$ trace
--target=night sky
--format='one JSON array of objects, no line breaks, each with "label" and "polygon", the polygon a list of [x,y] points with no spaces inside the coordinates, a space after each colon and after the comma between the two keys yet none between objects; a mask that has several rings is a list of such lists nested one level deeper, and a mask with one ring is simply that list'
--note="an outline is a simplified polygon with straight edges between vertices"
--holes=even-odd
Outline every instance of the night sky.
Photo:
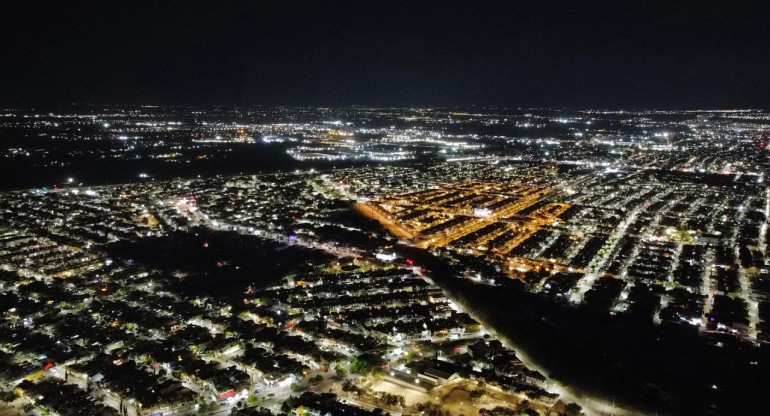
[{"label": "night sky", "polygon": [[72,103],[157,104],[237,104],[447,106],[654,108],[708,108],[767,107],[770,102],[770,3],[766,1],[620,1],[446,2],[302,1],[202,2],[172,1],[146,2],[124,1],[75,2],[63,1],[3,1],[0,7],[0,105],[54,105]]}]

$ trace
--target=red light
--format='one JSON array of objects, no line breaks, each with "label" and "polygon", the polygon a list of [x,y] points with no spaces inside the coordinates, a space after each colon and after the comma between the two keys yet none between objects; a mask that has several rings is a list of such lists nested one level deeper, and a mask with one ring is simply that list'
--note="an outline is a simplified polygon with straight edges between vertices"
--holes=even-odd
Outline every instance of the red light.
[{"label": "red light", "polygon": [[296,219],[295,218],[295,216],[292,216],[292,220]]},{"label": "red light", "polygon": [[407,264],[412,265],[414,264],[413,260],[409,259],[406,260]]}]

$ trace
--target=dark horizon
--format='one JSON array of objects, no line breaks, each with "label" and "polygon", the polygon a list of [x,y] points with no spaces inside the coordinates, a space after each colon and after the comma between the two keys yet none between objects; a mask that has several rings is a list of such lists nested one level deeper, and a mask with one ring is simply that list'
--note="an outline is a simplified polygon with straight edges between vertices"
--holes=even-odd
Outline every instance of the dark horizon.
[{"label": "dark horizon", "polygon": [[661,109],[705,109],[766,108],[770,89],[770,26],[766,25],[770,5],[758,2],[737,5],[714,2],[683,3],[655,2],[552,2],[411,4],[406,2],[295,2],[271,3],[229,3],[227,8],[196,2],[135,3],[105,3],[7,2],[0,7],[0,33],[3,37],[0,68],[0,106],[40,107],[78,103],[157,105],[252,105],[410,107],[441,107]]},{"label": "dark horizon", "polygon": [[257,108],[328,109],[332,110],[361,109],[402,111],[412,110],[425,111],[474,110],[492,112],[539,111],[576,113],[585,112],[629,113],[636,112],[708,113],[733,112],[759,112],[770,111],[770,107],[697,107],[660,106],[656,107],[589,107],[567,106],[530,106],[478,105],[473,104],[469,105],[454,104],[450,105],[413,105],[409,106],[356,104],[358,103],[329,105],[317,104],[287,104],[235,103],[218,102],[208,103],[193,103],[111,102],[58,102],[44,104],[24,103],[0,104],[0,109],[4,110],[27,111],[62,111],[70,107],[81,109],[85,107],[122,109],[138,107],[172,109],[221,108],[233,109],[246,108]]}]

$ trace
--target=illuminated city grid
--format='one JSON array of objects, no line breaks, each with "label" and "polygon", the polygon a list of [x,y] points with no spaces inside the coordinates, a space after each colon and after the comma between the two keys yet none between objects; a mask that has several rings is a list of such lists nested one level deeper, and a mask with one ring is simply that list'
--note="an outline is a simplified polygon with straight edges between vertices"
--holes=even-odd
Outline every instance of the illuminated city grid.
[{"label": "illuminated city grid", "polygon": [[567,204],[543,201],[542,198],[551,193],[551,189],[522,185],[518,186],[493,183],[476,182],[449,185],[436,189],[398,195],[357,205],[359,212],[379,221],[397,236],[413,241],[418,247],[427,248],[448,247],[470,253],[487,253],[495,258],[506,259],[511,251],[538,231],[558,224],[558,217],[569,208]]},{"label": "illuminated city grid", "polygon": [[[547,111],[523,110],[506,115],[438,110],[252,108],[212,110],[135,107],[101,109],[88,106],[84,113],[39,114],[31,110],[8,110],[0,120],[0,128],[30,136],[0,150],[3,170],[30,187],[14,185],[0,197],[0,297],[5,307],[0,334],[0,357],[7,389],[19,397],[12,406],[48,412],[78,407],[87,414],[220,413],[244,407],[275,415],[305,407],[365,415],[377,406],[392,413],[419,414],[419,405],[447,397],[455,414],[528,402],[542,414],[561,413],[566,404],[578,402],[594,414],[621,411],[614,403],[584,400],[546,376],[551,371],[528,360],[524,350],[497,338],[497,328],[480,318],[486,304],[467,303],[462,293],[446,291],[455,281],[501,293],[518,293],[566,316],[585,311],[659,328],[688,331],[700,346],[728,351],[730,339],[744,346],[764,345],[770,338],[770,275],[766,260],[769,202],[766,184],[768,115],[760,111],[680,112]],[[357,359],[375,348],[388,371],[349,375]],[[478,390],[482,379],[500,387],[471,404],[466,391]],[[415,257],[415,250],[451,266],[432,276],[425,258]],[[509,129],[510,134],[468,133],[470,125]],[[551,330],[536,316],[511,315],[511,319],[532,319],[534,329]],[[260,175],[255,159],[284,171]],[[48,399],[66,389],[67,402]],[[79,173],[72,166],[95,165]]]}]

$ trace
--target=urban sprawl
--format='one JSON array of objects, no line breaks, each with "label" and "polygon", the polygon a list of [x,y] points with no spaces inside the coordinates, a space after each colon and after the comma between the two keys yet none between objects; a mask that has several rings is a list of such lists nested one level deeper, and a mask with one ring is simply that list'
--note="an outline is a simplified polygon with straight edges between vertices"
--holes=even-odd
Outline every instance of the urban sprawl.
[{"label": "urban sprawl", "polygon": [[[761,111],[617,111],[374,109],[90,107],[55,112],[9,109],[0,110],[0,132],[14,143],[0,149],[0,160],[41,172],[40,186],[6,190],[0,198],[0,414],[109,415],[231,414],[236,415],[521,415],[636,414],[635,408],[607,397],[595,397],[554,377],[548,363],[485,318],[487,310],[457,292],[458,285],[514,291],[566,310],[584,308],[606,316],[691,333],[707,349],[761,351],[770,339],[770,272],[766,260],[770,192],[767,183],[769,114]],[[78,164],[123,163],[133,179],[115,183],[99,183]],[[263,151],[284,155],[286,166],[266,173],[237,158],[237,153]],[[234,164],[226,174],[199,174],[198,167],[217,162]],[[718,381],[702,380],[705,391],[722,389]],[[766,366],[753,357],[747,365]]]}]

